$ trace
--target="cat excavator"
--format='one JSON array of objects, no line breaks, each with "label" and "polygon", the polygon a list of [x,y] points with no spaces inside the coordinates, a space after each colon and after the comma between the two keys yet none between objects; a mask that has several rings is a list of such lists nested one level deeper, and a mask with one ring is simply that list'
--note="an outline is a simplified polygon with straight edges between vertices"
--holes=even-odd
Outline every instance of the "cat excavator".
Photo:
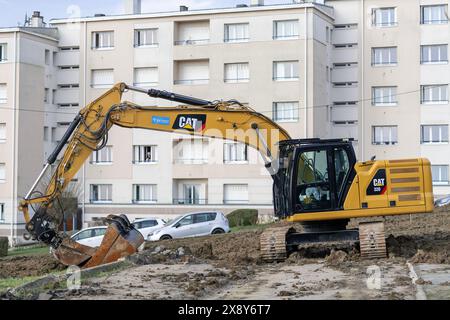
[{"label": "cat excavator", "polygon": [[[370,222],[360,223],[357,229],[346,229],[350,218],[374,217],[430,212],[434,209],[430,161],[422,158],[357,162],[352,143],[350,139],[291,139],[288,133],[274,121],[235,100],[225,101],[209,101],[156,89],[146,89],[119,83],[79,111],[53,152],[48,158],[45,166],[28,193],[20,203],[19,209],[23,212],[26,223],[26,239],[33,239],[51,246],[57,259],[65,265],[74,265],[87,268],[115,261],[136,252],[144,240],[125,215],[110,215],[105,219],[108,227],[102,242],[97,249],[77,243],[58,230],[63,217],[55,207],[61,204],[60,198],[63,192],[92,152],[100,150],[107,144],[109,131],[113,125],[128,128],[137,128],[230,140],[246,144],[259,151],[273,180],[273,196],[275,217],[288,222],[277,227],[267,228],[262,234],[260,240],[261,257],[266,261],[282,261],[301,244],[315,242],[357,241],[360,245],[361,255],[369,257],[381,257],[386,255],[383,222]],[[151,97],[177,102],[184,105],[168,107],[146,107],[122,100],[123,94],[129,91],[144,93]],[[303,231],[297,232],[293,226],[294,222],[301,224]],[[50,172],[49,182],[43,182],[44,178]]]}]

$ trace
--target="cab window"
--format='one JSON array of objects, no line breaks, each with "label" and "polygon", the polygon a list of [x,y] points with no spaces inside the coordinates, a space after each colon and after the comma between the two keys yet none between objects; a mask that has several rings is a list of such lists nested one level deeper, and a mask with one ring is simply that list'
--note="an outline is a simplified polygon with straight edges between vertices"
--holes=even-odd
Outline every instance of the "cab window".
[{"label": "cab window", "polygon": [[304,210],[310,210],[327,209],[331,208],[330,189],[327,150],[315,150],[301,153],[298,159],[297,181],[296,192],[297,192],[296,199]]},{"label": "cab window", "polygon": [[342,148],[336,148],[333,150],[334,156],[335,171],[336,187],[337,195],[340,195],[344,187],[344,185],[345,179],[350,169],[350,165],[348,155],[346,151]]}]

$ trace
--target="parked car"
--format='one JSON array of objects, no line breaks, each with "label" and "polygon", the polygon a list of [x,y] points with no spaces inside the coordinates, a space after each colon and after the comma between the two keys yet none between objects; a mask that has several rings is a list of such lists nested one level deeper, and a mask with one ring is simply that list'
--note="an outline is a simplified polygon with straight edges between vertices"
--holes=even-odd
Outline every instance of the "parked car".
[{"label": "parked car", "polygon": [[142,219],[137,219],[131,224],[143,235],[144,239],[147,239],[148,235],[149,234],[163,227],[166,223],[166,221],[162,219],[156,218],[146,218]]},{"label": "parked car", "polygon": [[174,219],[162,228],[155,231],[148,236],[148,240],[153,241],[187,237],[202,236],[212,234],[226,233],[230,231],[228,220],[222,212],[197,212],[185,214]]},{"label": "parked car", "polygon": [[434,205],[436,206],[434,207],[440,207],[448,205],[450,205],[450,196],[446,196],[446,197],[441,198],[435,201]]},{"label": "parked car", "polygon": [[107,227],[108,226],[95,226],[97,227],[92,227],[80,230],[71,236],[71,239],[81,244],[86,245],[92,247],[99,247],[103,239],[104,234],[106,233]]}]

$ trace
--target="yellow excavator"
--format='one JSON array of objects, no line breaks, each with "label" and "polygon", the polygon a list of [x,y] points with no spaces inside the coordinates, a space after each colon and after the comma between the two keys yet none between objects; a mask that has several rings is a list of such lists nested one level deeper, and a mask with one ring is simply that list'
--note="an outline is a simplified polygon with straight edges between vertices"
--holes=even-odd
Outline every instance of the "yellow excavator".
[{"label": "yellow excavator", "polygon": [[[259,151],[273,180],[274,213],[279,219],[303,224],[303,232],[297,232],[291,224],[266,229],[260,238],[262,258],[267,261],[281,261],[301,244],[314,242],[359,241],[362,255],[369,257],[386,256],[383,222],[361,222],[358,229],[346,229],[349,218],[370,217],[430,212],[434,209],[430,161],[422,158],[357,162],[352,143],[350,139],[291,139],[286,131],[270,119],[235,100],[225,101],[209,101],[155,89],[145,89],[119,83],[79,112],[48,159],[47,163],[19,207],[26,221],[26,239],[38,240],[51,246],[56,257],[65,265],[76,265],[86,268],[114,261],[136,252],[144,240],[140,232],[134,228],[125,215],[109,215],[106,219],[108,229],[99,248],[94,248],[79,244],[57,230],[63,217],[51,208],[57,203],[65,189],[93,151],[99,150],[106,145],[110,128],[114,125],[129,128],[138,128],[231,140],[247,144]],[[145,107],[121,100],[123,93],[129,91],[141,92],[151,97],[173,101],[184,104],[174,107]],[[40,191],[37,187],[55,164],[55,168],[48,183],[44,183],[44,191]],[[34,211],[31,217],[30,206]]]}]

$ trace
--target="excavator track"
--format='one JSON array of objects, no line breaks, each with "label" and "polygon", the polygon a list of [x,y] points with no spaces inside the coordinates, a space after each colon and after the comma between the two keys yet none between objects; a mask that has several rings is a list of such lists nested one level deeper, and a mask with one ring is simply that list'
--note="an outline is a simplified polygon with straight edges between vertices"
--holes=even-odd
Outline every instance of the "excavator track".
[{"label": "excavator track", "polygon": [[384,222],[361,222],[359,225],[360,252],[362,258],[386,258],[386,247],[384,227]]},{"label": "excavator track", "polygon": [[262,260],[266,262],[280,262],[284,261],[287,257],[286,235],[291,232],[295,232],[295,229],[290,226],[284,226],[265,229],[260,238],[260,251]]}]

